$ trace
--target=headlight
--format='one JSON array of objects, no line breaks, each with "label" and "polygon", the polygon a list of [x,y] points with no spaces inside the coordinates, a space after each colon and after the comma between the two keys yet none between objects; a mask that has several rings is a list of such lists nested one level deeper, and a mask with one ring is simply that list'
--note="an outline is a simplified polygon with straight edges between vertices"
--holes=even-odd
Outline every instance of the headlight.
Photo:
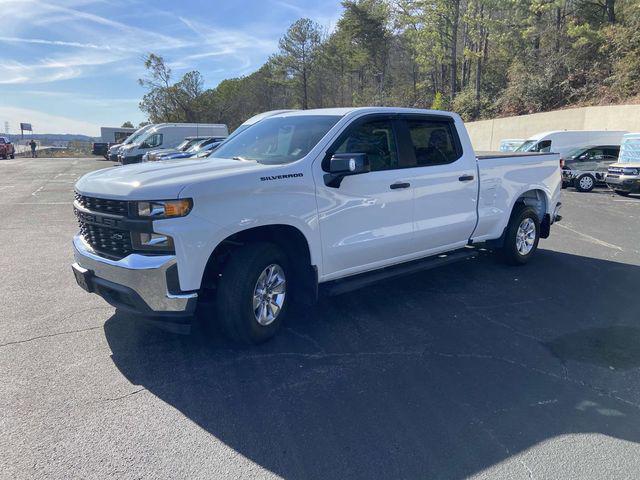
[{"label": "headlight", "polygon": [[622,172],[624,175],[637,175],[639,174],[639,170],[635,168],[624,168],[623,167]]},{"label": "headlight", "polygon": [[174,253],[174,246],[173,239],[168,235],[153,233],[144,233],[134,232],[132,235],[132,243],[135,250],[143,250],[167,253]]},{"label": "headlight", "polygon": [[191,199],[180,199],[182,200],[152,201],[137,202],[137,213],[138,217],[156,219],[183,217],[187,215],[191,210],[193,203]]}]

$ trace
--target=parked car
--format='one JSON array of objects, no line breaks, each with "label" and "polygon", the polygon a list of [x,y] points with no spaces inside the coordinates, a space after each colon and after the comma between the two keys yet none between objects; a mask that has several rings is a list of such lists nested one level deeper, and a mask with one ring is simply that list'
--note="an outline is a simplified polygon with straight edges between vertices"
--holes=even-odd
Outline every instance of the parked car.
[{"label": "parked car", "polygon": [[2,136],[0,139],[0,158],[5,159],[9,158],[14,159],[15,157],[15,150],[14,146],[10,140],[6,137]]},{"label": "parked car", "polygon": [[504,152],[514,151],[518,149],[525,141],[525,139],[504,139],[500,141],[499,151]]},{"label": "parked car", "polygon": [[224,140],[219,140],[221,141],[214,142],[201,149],[201,150],[196,153],[191,157],[189,158],[205,158],[210,156],[223,144]]},{"label": "parked car", "polygon": [[184,140],[188,136],[211,136],[224,137],[228,136],[228,130],[226,125],[222,124],[199,124],[177,123],[165,123],[155,125],[133,143],[126,146],[121,147],[119,154],[119,160],[122,165],[141,162],[144,153],[153,149],[164,148],[174,148]]},{"label": "parked car", "polygon": [[624,136],[620,150],[620,154],[616,163],[610,165],[605,180],[607,186],[619,195],[626,196],[632,193],[640,193],[640,133],[632,133]]},{"label": "parked car", "polygon": [[109,144],[104,142],[95,142],[93,143],[92,144],[92,153],[93,155],[102,156],[106,158],[104,159],[108,159],[108,154]]},{"label": "parked car", "polygon": [[563,187],[571,186],[576,188],[579,192],[589,192],[598,184],[604,184],[608,166],[617,161],[620,149],[620,145],[607,145],[603,146],[582,147],[573,150],[561,157],[563,183]]},{"label": "parked car", "polygon": [[154,124],[149,124],[139,128],[122,142],[111,146],[108,152],[108,160],[115,161],[119,161],[120,149],[132,144],[137,141],[149,130],[154,127]]},{"label": "parked car", "polygon": [[519,152],[550,152],[557,153],[563,156],[576,149],[586,147],[590,145],[620,145],[623,135],[627,133],[626,131],[593,131],[563,130],[540,133],[525,141],[516,151]]},{"label": "parked car", "polygon": [[204,152],[210,152],[212,148],[221,143],[226,137],[211,137],[200,140],[191,146],[191,147],[184,151],[170,151],[164,154],[155,156],[153,161],[158,161],[190,158],[195,156]]},{"label": "parked car", "polygon": [[174,153],[178,153],[186,151],[195,145],[207,139],[207,137],[197,137],[191,136],[185,138],[181,143],[174,148],[169,148],[153,150],[144,154],[142,160],[143,162],[150,161],[156,161],[160,156]]},{"label": "parked car", "polygon": [[213,306],[202,320],[219,323],[226,334],[239,342],[260,343],[272,337],[281,326],[290,302],[313,300],[320,294],[339,294],[388,278],[474,257],[478,252],[469,245],[487,245],[499,251],[508,264],[523,265],[534,257],[539,239],[548,237],[553,223],[559,219],[561,178],[558,154],[476,155],[462,120],[457,114],[431,110],[373,107],[308,110],[284,113],[264,119],[222,144],[209,159],[158,163],[93,171],[77,181],[74,206],[81,230],[73,239],[75,261],[73,269],[77,283],[118,308],[153,317],[166,328],[187,333],[199,301]]}]

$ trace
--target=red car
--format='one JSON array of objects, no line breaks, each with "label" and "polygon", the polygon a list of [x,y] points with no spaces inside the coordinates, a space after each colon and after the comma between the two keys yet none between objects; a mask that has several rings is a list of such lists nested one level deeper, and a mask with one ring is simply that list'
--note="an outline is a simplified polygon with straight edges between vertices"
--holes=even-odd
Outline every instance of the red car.
[{"label": "red car", "polygon": [[0,137],[0,157],[3,159],[11,158],[15,158],[15,150],[13,145],[8,138],[4,137]]}]

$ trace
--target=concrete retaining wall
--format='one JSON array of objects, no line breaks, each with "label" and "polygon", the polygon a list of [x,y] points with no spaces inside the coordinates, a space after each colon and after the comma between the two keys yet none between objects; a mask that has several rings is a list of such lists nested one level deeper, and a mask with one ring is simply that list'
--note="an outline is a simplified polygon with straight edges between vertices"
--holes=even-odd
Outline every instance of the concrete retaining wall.
[{"label": "concrete retaining wall", "polygon": [[640,105],[614,105],[606,106],[585,107],[547,112],[528,115],[501,118],[466,123],[474,148],[479,151],[497,150],[502,139],[513,138],[528,138],[540,132],[555,130],[626,130],[630,132],[640,132]]}]

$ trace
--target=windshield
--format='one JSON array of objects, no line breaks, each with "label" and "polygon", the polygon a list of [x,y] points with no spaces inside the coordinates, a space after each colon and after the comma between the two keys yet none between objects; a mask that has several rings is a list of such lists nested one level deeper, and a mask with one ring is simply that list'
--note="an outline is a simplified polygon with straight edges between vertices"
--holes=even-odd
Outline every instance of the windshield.
[{"label": "windshield", "polygon": [[127,138],[122,144],[123,145],[127,145],[132,143],[143,135],[148,129],[146,126],[139,129]]},{"label": "windshield", "polygon": [[640,163],[640,136],[625,139],[621,146],[620,153],[618,159],[618,163]]},{"label": "windshield", "polygon": [[531,151],[532,148],[537,144],[537,140],[527,140],[519,147],[514,151],[519,152],[526,152]]},{"label": "windshield", "polygon": [[193,142],[193,140],[191,139],[185,139],[187,140],[183,140],[176,148],[176,150],[184,151],[189,148],[189,147]]},{"label": "windshield", "polygon": [[303,158],[338,121],[342,117],[333,115],[294,115],[296,116],[274,117],[265,119],[255,124],[231,138],[227,139],[214,153],[211,157],[222,158],[232,158],[244,160],[252,160],[268,164],[283,164],[290,163]]}]

